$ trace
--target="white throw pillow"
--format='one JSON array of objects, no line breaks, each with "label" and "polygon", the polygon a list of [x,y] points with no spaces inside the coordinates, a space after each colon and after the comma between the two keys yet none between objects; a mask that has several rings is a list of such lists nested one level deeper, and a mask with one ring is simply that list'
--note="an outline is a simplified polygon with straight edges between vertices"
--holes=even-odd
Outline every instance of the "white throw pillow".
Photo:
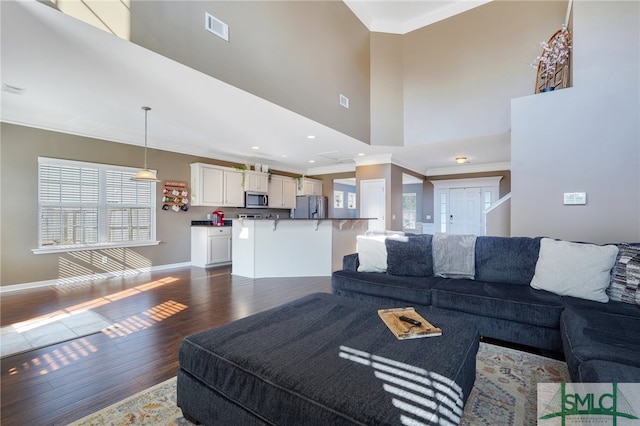
[{"label": "white throw pillow", "polygon": [[387,268],[387,253],[385,241],[388,238],[407,239],[401,235],[377,235],[365,236],[361,235],[357,237],[357,248],[359,265],[357,270],[360,272],[386,272]]},{"label": "white throw pillow", "polygon": [[530,284],[532,288],[546,290],[556,294],[570,296],[606,303],[610,299],[605,291],[611,282],[610,273],[618,253],[618,247],[614,245],[601,246],[590,244],[575,243],[564,241],[558,241],[543,237],[540,244],[540,250],[534,276]]}]

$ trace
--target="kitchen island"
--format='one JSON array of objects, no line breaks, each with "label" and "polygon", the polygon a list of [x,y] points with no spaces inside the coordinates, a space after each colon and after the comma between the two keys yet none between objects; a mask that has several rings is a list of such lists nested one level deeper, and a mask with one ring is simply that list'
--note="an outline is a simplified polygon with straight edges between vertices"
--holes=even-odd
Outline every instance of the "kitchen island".
[{"label": "kitchen island", "polygon": [[233,219],[232,234],[232,274],[252,278],[320,276],[331,276],[332,271],[342,269],[342,259],[344,255],[356,252],[356,237],[365,233],[368,228],[368,219],[361,218],[317,219],[280,218],[266,219],[244,219]]}]

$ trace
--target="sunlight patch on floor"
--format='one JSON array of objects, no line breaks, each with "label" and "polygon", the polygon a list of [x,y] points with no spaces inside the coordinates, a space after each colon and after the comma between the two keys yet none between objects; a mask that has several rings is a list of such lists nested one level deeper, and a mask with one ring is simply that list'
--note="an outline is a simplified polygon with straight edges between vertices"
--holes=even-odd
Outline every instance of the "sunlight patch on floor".
[{"label": "sunlight patch on floor", "polygon": [[28,361],[18,366],[13,367],[8,370],[9,375],[14,375],[34,369],[36,369],[39,375],[44,375],[57,370],[92,354],[98,351],[96,347],[83,338],[77,339],[66,344],[59,348],[54,349],[38,357],[35,357]]},{"label": "sunlight patch on floor", "polygon": [[[149,282],[105,296],[81,303],[8,326],[2,328],[10,330],[23,339],[24,334],[48,327],[56,326],[76,318],[80,319],[84,313],[93,313],[91,309],[124,299],[180,280],[170,276]],[[71,340],[67,344],[21,365],[9,368],[9,374],[14,375],[31,368],[42,368],[39,374],[46,374],[61,368],[98,350],[85,339],[74,339],[78,334],[66,336],[61,334],[63,330],[49,330],[43,338],[49,338],[54,340],[44,342],[40,347],[55,345],[66,340]],[[104,322],[96,331],[101,331],[110,337],[122,337],[149,327],[186,309],[186,305],[170,300],[145,310],[142,314],[131,317],[123,321],[113,323],[106,318]],[[88,324],[82,322],[77,325],[81,329]],[[5,333],[3,333],[3,347],[7,342]],[[31,350],[28,346],[23,351]]]},{"label": "sunlight patch on floor", "polygon": [[116,323],[107,329],[103,330],[103,333],[112,338],[124,337],[144,329],[146,329],[188,308],[188,306],[172,300],[163,303],[146,310],[139,315],[134,315]]}]

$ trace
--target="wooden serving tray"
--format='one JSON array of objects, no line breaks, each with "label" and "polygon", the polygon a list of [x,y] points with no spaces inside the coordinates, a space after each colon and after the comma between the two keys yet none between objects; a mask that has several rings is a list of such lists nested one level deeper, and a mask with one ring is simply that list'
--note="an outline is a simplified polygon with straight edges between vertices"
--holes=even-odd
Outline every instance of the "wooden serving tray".
[{"label": "wooden serving tray", "polygon": [[[400,340],[428,337],[442,336],[442,330],[432,324],[415,311],[414,307],[404,307],[406,308],[378,309],[378,314],[383,321],[394,335]],[[421,322],[421,326],[415,326],[407,322],[400,320],[400,316],[404,316]]]}]

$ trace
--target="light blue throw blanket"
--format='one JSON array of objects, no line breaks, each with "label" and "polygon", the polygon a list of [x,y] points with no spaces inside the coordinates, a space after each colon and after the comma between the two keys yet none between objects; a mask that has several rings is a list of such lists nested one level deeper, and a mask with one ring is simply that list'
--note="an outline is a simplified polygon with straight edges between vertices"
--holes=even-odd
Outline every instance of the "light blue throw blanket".
[{"label": "light blue throw blanket", "polygon": [[447,278],[463,278],[474,279],[475,275],[475,249],[476,235],[461,235],[441,233],[435,233],[432,239],[433,267],[435,276]]}]

